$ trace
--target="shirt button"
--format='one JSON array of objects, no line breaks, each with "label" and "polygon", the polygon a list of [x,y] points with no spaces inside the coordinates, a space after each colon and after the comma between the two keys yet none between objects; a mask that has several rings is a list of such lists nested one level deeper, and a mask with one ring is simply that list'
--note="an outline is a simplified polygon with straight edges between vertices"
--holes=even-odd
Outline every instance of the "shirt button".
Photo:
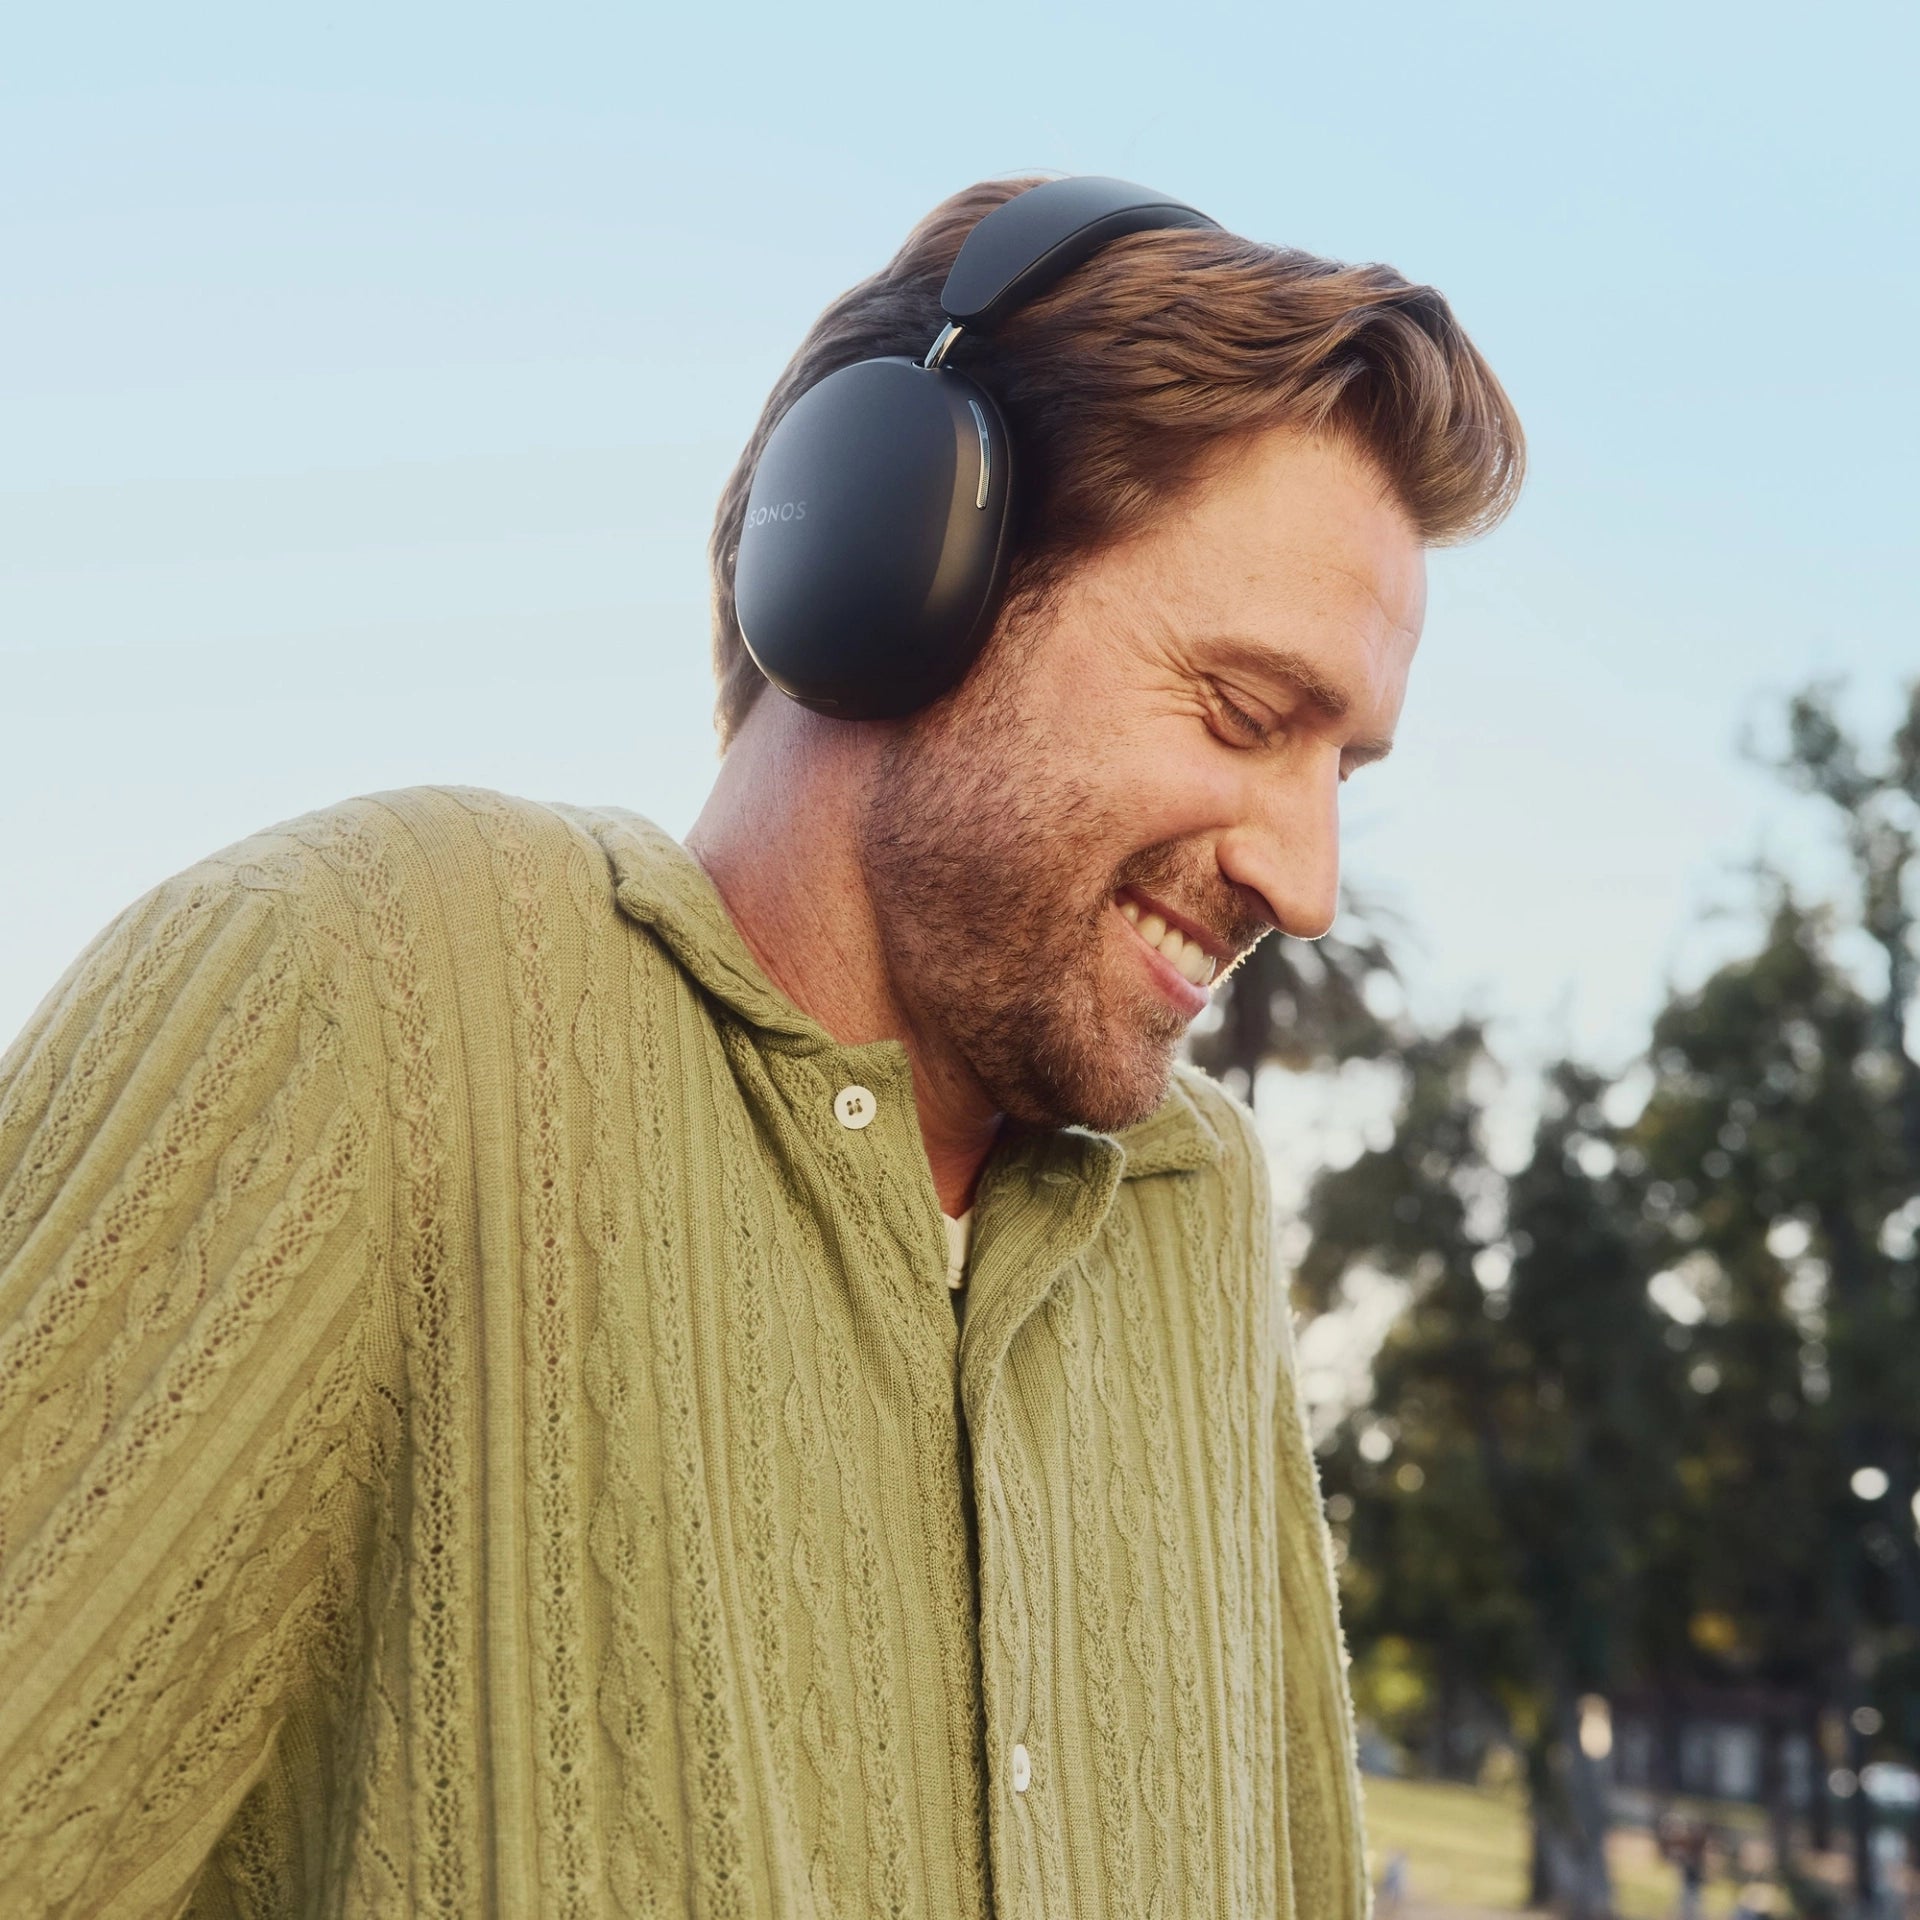
[{"label": "shirt button", "polygon": [[1015,1743],[1011,1753],[1011,1784],[1014,1792],[1025,1793],[1030,1781],[1030,1756],[1024,1744]]},{"label": "shirt button", "polygon": [[853,1130],[864,1129],[874,1119],[877,1108],[875,1097],[869,1089],[856,1083],[841,1088],[834,1098],[834,1112],[843,1127]]}]

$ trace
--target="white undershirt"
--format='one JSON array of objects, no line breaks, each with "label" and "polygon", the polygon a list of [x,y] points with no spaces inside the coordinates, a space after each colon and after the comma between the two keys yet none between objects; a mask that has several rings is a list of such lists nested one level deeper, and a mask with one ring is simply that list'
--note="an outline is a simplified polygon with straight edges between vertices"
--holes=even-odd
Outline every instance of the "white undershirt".
[{"label": "white undershirt", "polygon": [[970,1207],[959,1218],[943,1215],[947,1238],[948,1255],[947,1266],[947,1282],[951,1290],[963,1287],[970,1240],[972,1212]]}]

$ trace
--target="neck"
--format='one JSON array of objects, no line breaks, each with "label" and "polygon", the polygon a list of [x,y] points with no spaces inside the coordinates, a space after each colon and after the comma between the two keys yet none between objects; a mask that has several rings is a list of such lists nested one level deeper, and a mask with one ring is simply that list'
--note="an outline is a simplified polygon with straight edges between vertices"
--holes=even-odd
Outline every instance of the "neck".
[{"label": "neck", "polygon": [[918,1123],[941,1209],[955,1216],[967,1208],[1002,1119],[985,1090],[924,1019],[917,1019],[897,988],[858,856],[858,816],[871,774],[880,729],[823,719],[768,691],[758,700],[731,746],[687,844],[713,881],[733,922],[769,979],[840,1044],[852,1046],[890,1038],[904,1045],[912,1065]]}]

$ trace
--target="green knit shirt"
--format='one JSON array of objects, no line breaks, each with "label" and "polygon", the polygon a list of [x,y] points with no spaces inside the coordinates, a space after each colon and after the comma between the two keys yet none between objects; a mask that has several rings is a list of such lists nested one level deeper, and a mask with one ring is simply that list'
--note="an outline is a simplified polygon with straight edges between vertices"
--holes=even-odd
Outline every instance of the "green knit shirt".
[{"label": "green knit shirt", "polygon": [[1079,1130],[1010,1134],[990,1157],[976,1201],[963,1326],[948,1305],[945,1235],[900,1045],[841,1046],[769,985],[696,862],[635,814],[420,788],[347,802],[262,833],[166,882],[116,919],[60,981],[0,1064],[0,1896],[8,1915],[528,1916],[967,1916],[1349,1920],[1367,1907],[1343,1658],[1259,1150],[1244,1110],[1185,1070],[1154,1117],[1116,1138]]}]

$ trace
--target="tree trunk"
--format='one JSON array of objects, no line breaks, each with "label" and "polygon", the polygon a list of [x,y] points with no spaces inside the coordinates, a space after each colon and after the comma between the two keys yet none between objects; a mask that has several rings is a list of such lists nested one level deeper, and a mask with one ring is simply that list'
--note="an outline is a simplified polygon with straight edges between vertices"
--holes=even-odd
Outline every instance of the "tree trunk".
[{"label": "tree trunk", "polygon": [[1551,1864],[1552,1843],[1550,1833],[1553,1817],[1553,1785],[1548,1753],[1548,1740],[1543,1734],[1528,1742],[1526,1752],[1530,1836],[1528,1908],[1546,1908],[1554,1898],[1555,1876]]},{"label": "tree trunk", "polygon": [[1606,1785],[1599,1766],[1580,1749],[1578,1699],[1565,1682],[1556,1679],[1545,1729],[1528,1751],[1531,1833],[1529,1904],[1550,1907],[1565,1920],[1611,1920],[1613,1905],[1606,1841],[1609,1823]]},{"label": "tree trunk", "polygon": [[1827,1785],[1828,1770],[1832,1763],[1826,1749],[1823,1711],[1817,1702],[1811,1710],[1807,1732],[1812,1757],[1809,1810],[1810,1842],[1813,1851],[1824,1854],[1831,1851],[1833,1844],[1831,1801]]},{"label": "tree trunk", "polygon": [[[1873,1913],[1878,1898],[1877,1865],[1872,1848],[1873,1806],[1863,1787],[1857,1785],[1848,1803],[1853,1857],[1856,1898],[1863,1913]],[[1848,1765],[1857,1783],[1867,1757],[1866,1741],[1850,1723],[1848,1739]]]},{"label": "tree trunk", "polygon": [[1769,1710],[1762,1725],[1762,1785],[1774,1871],[1784,1884],[1793,1862],[1793,1818],[1788,1793],[1785,1747],[1791,1723],[1789,1716]]}]

